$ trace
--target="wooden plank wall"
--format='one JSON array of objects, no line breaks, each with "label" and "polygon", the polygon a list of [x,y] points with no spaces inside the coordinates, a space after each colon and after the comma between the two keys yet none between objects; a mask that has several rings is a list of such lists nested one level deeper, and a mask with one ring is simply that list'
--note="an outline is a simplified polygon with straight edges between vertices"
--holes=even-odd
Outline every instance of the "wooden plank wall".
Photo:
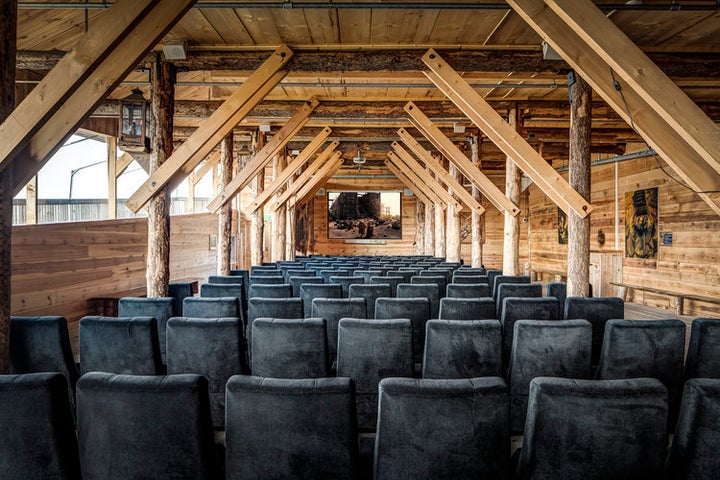
[{"label": "wooden plank wall", "polygon": [[[147,218],[19,226],[13,227],[12,314],[19,316],[59,315],[68,318],[71,336],[75,337],[78,319],[91,312],[90,297],[111,296],[122,292],[144,288],[147,245]],[[216,252],[209,249],[209,235],[217,235],[217,217],[211,214],[171,216],[171,281],[196,279],[200,281],[216,271]]]},{"label": "wooden plank wall", "polygon": [[[695,294],[720,299],[720,220],[698,196],[667,176],[658,166],[657,161],[652,157],[593,167],[592,172],[592,202],[594,209],[591,218],[591,251],[606,254],[617,254],[624,257],[625,233],[625,193],[637,190],[658,187],[658,231],[673,233],[673,246],[659,244],[657,260],[642,260],[623,258],[622,281],[629,284],[644,285],[675,292]],[[533,270],[565,271],[567,264],[567,247],[557,242],[557,210],[536,187],[530,186],[530,245],[532,253],[530,259]],[[720,304],[685,300],[685,315],[720,317]],[[672,297],[641,292],[636,292],[632,301],[673,311]],[[598,240],[598,231],[603,230],[605,241],[602,246]],[[619,234],[616,242],[616,197],[618,201],[617,230]],[[618,176],[616,193],[615,181],[616,167]],[[673,174],[663,163],[664,170]]]}]

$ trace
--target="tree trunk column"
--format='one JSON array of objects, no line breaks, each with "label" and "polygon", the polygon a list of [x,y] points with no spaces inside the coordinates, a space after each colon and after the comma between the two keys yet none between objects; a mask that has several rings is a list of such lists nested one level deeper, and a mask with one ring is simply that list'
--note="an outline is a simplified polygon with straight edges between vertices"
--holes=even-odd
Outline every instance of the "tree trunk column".
[{"label": "tree trunk column", "polygon": [[414,253],[417,255],[424,255],[425,253],[424,245],[425,241],[425,203],[421,201],[416,196],[416,230],[414,246]]},{"label": "tree trunk column", "polygon": [[435,251],[435,229],[434,225],[435,221],[435,203],[430,203],[425,205],[425,226],[424,249],[424,255],[434,255]]},{"label": "tree trunk column", "polygon": [[[471,257],[472,267],[481,267],[483,264],[483,247],[482,228],[483,216],[473,210],[471,220],[471,245],[472,243]],[[471,145],[471,162],[480,170],[482,170],[482,161],[480,157],[480,151],[482,136],[478,133],[472,133],[470,137],[472,142]],[[472,188],[472,197],[482,205],[482,193],[473,183]]]},{"label": "tree trunk column", "polygon": [[[441,208],[445,205],[436,204],[434,210],[435,218],[434,222],[435,234],[435,247],[434,256],[439,258],[441,257],[445,257],[446,253],[445,215],[445,209]],[[433,154],[434,159],[438,162],[442,164],[442,157],[438,154]],[[427,168],[428,174],[433,175],[431,170]]]},{"label": "tree trunk column", "polygon": [[[591,157],[590,153],[592,112],[591,105],[592,92],[587,82],[575,72],[574,77],[575,81],[570,87],[571,106],[570,129],[569,184],[584,198],[589,201],[591,197]],[[567,296],[587,297],[589,292],[590,232],[590,215],[583,218],[572,211],[568,213],[568,259]]]},{"label": "tree trunk column", "polygon": [[[232,227],[232,202],[227,202],[219,209],[218,224],[217,263],[217,273],[220,275],[230,275]],[[232,131],[221,141],[220,160],[220,165],[221,173],[219,189],[222,191],[232,180],[233,172],[233,135]]]},{"label": "tree trunk column", "polygon": [[[13,177],[12,164],[0,173],[0,374],[8,373],[9,369],[9,333],[11,309],[11,280],[12,258],[11,246],[12,230],[12,197]],[[17,0],[0,0],[0,125],[15,108],[15,83],[17,16]]]},{"label": "tree trunk column", "polygon": [[[451,262],[459,262],[461,257],[460,221],[460,217],[459,212],[454,205],[448,204],[446,215],[446,261]],[[449,164],[449,175],[457,180],[462,186],[462,176],[457,169],[454,164]],[[452,189],[450,188],[448,190],[452,195]]]},{"label": "tree trunk column", "polygon": [[[519,257],[520,221],[519,216],[514,216],[510,213],[506,212],[504,215],[505,219],[504,224],[503,272],[504,275],[519,275],[521,271]],[[506,197],[518,206],[520,204],[521,192],[521,171],[509,156],[506,160]],[[513,107],[509,112],[508,122],[514,128],[516,128],[516,111]]]},{"label": "tree trunk column", "polygon": [[[284,203],[279,209],[275,211],[272,226],[272,261],[275,262],[285,260],[286,246],[286,207]],[[277,178],[287,166],[287,155],[284,148],[273,161],[273,178]],[[275,196],[275,201],[279,198],[285,190],[282,186]]]},{"label": "tree trunk column", "polygon": [[[251,265],[261,265],[263,261],[264,218],[263,209],[259,209],[251,215],[250,254],[251,252]],[[264,189],[264,168],[251,183],[250,188],[252,198],[255,199],[261,194]],[[258,132],[257,143],[255,153],[262,149],[265,143],[265,136],[263,132]]]}]

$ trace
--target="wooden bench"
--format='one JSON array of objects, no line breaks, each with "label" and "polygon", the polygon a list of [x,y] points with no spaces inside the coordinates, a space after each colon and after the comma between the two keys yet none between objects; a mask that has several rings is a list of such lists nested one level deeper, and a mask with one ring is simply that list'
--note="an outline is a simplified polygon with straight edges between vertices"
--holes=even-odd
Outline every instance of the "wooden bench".
[{"label": "wooden bench", "polygon": [[635,290],[645,291],[651,293],[668,296],[673,298],[674,313],[677,315],[684,315],[684,300],[689,299],[711,303],[720,304],[720,298],[709,297],[688,293],[682,293],[653,287],[629,284],[618,282],[609,282],[610,284],[621,288],[621,297],[625,301],[632,296],[632,291]]}]

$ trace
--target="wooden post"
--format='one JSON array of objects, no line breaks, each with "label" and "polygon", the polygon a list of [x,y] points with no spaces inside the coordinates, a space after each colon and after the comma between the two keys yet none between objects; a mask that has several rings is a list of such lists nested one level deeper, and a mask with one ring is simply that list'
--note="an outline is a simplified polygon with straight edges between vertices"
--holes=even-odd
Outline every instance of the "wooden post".
[{"label": "wooden post", "polygon": [[[146,279],[148,297],[167,297],[169,280],[170,234],[170,193],[168,187],[164,187],[155,194],[148,204],[148,249]],[[151,141],[150,173],[155,172],[173,152],[174,75],[173,68],[170,63],[161,61],[158,53],[152,73],[152,112],[154,123],[154,131]]]},{"label": "wooden post", "polygon": [[286,241],[285,260],[294,260],[296,251],[295,244],[295,236],[296,216],[294,207],[286,207]]},{"label": "wooden post", "polygon": [[189,214],[195,213],[195,184],[194,180],[193,175],[187,176],[188,188],[188,196],[187,198],[185,212]]},{"label": "wooden post", "polygon": [[108,167],[107,171],[108,183],[108,219],[117,219],[117,141],[116,137],[107,137],[106,142]]},{"label": "wooden post", "polygon": [[[12,263],[11,246],[12,230],[13,168],[10,166],[0,173],[0,374],[9,373],[9,332],[11,309],[11,275]],[[0,0],[0,125],[8,117],[15,107],[15,94],[17,14],[17,0]]]},{"label": "wooden post", "polygon": [[[275,212],[272,227],[272,261],[278,261],[285,260],[286,256],[286,225],[287,221],[286,214],[286,204],[282,204]],[[276,179],[287,166],[287,153],[283,148],[273,161],[273,178]],[[284,188],[281,187],[276,194],[276,201],[282,195]]]},{"label": "wooden post", "polygon": [[26,216],[25,223],[29,225],[38,223],[38,191],[37,187],[38,177],[36,174],[26,186]]},{"label": "wooden post", "polygon": [[[232,203],[226,203],[218,210],[218,231],[217,254],[217,271],[218,275],[230,275],[230,260],[232,231]],[[219,189],[224,189],[226,185],[231,182],[233,174],[233,133],[232,131],[221,141],[220,166],[221,172]]]},{"label": "wooden post", "polygon": [[[584,198],[589,201],[591,196],[591,157],[590,153],[592,110],[592,91],[588,83],[575,72],[574,81],[570,86],[571,109],[570,120],[569,171],[569,184]],[[567,296],[587,297],[589,292],[590,232],[590,216],[580,217],[572,211],[568,213],[568,261]]]},{"label": "wooden post", "polygon": [[[250,243],[251,265],[261,265],[263,261],[264,214],[263,209],[259,209],[251,215],[251,228]],[[257,198],[262,192],[264,188],[264,167],[250,184],[251,195],[253,199]],[[258,132],[257,141],[255,152],[260,151],[265,143],[265,134],[262,132]]]},{"label": "wooden post", "polygon": [[[485,217],[473,211],[471,219],[471,241],[472,247],[471,258],[472,267],[481,267],[483,264],[483,249],[482,224]],[[482,160],[480,156],[482,136],[479,132],[470,134],[471,142],[471,160],[474,166],[482,171]],[[473,182],[471,195],[480,203],[482,203],[482,195],[480,190]]]},{"label": "wooden post", "polygon": [[[448,204],[446,212],[446,261],[451,262],[459,262],[461,258],[460,218],[459,213],[453,205]],[[462,176],[455,165],[451,163],[449,165],[449,174],[462,185]],[[452,188],[447,190],[452,194]]]},{"label": "wooden post", "polygon": [[435,229],[434,225],[435,217],[435,204],[425,204],[425,226],[424,249],[424,255],[434,255],[435,251]]},{"label": "wooden post", "polygon": [[[520,231],[520,220],[519,216],[515,216],[505,213],[504,230],[503,263],[503,275],[520,275],[519,247]],[[511,158],[508,156],[506,160],[506,197],[516,205],[520,205],[521,189],[521,182],[522,172]],[[509,110],[508,122],[514,130],[516,128],[517,111],[515,107]]]},{"label": "wooden post", "polygon": [[[444,209],[442,205],[436,204],[434,208],[434,242],[435,246],[434,253],[434,257],[444,257],[446,253],[445,220]],[[435,152],[432,155],[435,160],[442,163],[442,159],[439,153]],[[432,172],[428,167],[427,171],[432,177]]]},{"label": "wooden post", "polygon": [[425,253],[424,243],[425,231],[425,203],[416,196],[416,231],[414,245],[414,251],[416,255],[424,255]]}]

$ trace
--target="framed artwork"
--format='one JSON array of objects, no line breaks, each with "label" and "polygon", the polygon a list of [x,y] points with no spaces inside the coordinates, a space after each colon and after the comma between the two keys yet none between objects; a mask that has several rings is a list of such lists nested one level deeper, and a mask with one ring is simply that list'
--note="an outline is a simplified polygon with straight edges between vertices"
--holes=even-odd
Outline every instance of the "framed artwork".
[{"label": "framed artwork", "polygon": [[328,238],[359,239],[402,239],[401,191],[380,191],[372,192],[360,191],[356,192],[328,192]]},{"label": "framed artwork", "polygon": [[567,214],[559,207],[557,208],[558,214],[558,244],[568,244],[568,221]]},{"label": "framed artwork", "polygon": [[625,193],[625,258],[657,259],[658,245],[658,187]]}]

